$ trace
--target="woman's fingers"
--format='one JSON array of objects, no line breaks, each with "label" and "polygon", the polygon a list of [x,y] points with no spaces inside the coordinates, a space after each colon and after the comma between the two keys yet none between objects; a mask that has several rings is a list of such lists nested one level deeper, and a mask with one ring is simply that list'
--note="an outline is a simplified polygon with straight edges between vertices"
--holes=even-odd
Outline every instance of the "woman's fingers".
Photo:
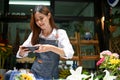
[{"label": "woman's fingers", "polygon": [[47,52],[49,50],[47,48],[49,47],[46,45],[42,45],[38,47],[40,48],[34,51],[35,52],[39,53],[43,52]]}]

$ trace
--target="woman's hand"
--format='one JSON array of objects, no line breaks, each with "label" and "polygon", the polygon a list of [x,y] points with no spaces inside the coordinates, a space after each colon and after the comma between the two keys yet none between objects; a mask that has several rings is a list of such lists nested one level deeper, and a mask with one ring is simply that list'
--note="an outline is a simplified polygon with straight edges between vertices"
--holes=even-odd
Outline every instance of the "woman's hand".
[{"label": "woman's hand", "polygon": [[42,52],[47,52],[51,50],[49,49],[53,46],[48,44],[42,44],[44,45],[38,44],[40,45],[36,45],[34,46],[39,46],[39,49],[38,49],[33,52],[41,53]]},{"label": "woman's hand", "polygon": [[19,55],[23,57],[25,53],[28,53],[32,51],[30,51],[26,48],[24,46],[20,46],[19,48],[20,52]]}]

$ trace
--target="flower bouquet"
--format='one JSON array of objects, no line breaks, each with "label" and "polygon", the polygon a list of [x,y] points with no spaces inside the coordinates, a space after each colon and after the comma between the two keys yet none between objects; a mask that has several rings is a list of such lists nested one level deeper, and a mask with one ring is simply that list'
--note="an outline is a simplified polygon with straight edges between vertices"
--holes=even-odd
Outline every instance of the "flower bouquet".
[{"label": "flower bouquet", "polygon": [[108,70],[110,73],[110,75],[119,76],[120,74],[120,61],[118,53],[112,53],[111,51],[107,50],[103,51],[100,53],[100,59],[97,63],[96,65],[99,66],[99,69],[106,70]]},{"label": "flower bouquet", "polygon": [[12,70],[11,72],[10,79],[8,80],[36,80],[33,74],[24,69],[20,69],[22,70],[17,71],[19,70]]},{"label": "flower bouquet", "polygon": [[20,73],[13,78],[16,80],[36,80],[32,73]]}]

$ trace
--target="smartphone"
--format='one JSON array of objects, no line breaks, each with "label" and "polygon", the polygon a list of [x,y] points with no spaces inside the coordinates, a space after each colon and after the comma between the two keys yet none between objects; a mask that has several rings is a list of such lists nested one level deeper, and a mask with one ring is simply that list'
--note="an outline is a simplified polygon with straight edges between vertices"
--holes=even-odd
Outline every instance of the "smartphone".
[{"label": "smartphone", "polygon": [[36,46],[32,47],[23,47],[25,50],[25,48],[32,52],[38,49],[39,47],[40,46]]}]

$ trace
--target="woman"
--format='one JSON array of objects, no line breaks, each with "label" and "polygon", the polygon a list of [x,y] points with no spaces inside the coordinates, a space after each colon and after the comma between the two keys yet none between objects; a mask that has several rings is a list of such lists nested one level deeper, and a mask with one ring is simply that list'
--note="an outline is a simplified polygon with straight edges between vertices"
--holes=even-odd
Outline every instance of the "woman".
[{"label": "woman", "polygon": [[55,24],[51,13],[49,9],[46,7],[41,5],[37,5],[39,6],[36,6],[31,17],[31,19],[30,26],[32,31],[27,40],[20,46],[16,56],[18,58],[22,58],[26,56],[27,56],[30,51],[28,48],[23,48],[26,47],[39,46],[39,48],[32,53],[35,53],[36,55],[36,59],[33,64],[31,68],[31,72],[33,73],[36,78],[41,80],[41,79],[45,80],[52,79],[58,79],[58,69],[59,61],[60,57],[67,58],[65,59],[72,58],[72,57],[74,53],[73,49],[65,30],[61,29],[58,29]]}]

